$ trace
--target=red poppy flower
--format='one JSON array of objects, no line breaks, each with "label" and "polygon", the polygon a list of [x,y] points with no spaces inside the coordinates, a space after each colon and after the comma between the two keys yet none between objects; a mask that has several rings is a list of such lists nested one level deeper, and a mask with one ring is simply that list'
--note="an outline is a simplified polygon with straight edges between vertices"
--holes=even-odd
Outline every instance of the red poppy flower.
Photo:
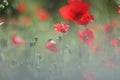
[{"label": "red poppy flower", "polygon": [[62,22],[61,24],[55,24],[54,27],[55,25],[55,30],[59,32],[64,33],[68,31],[69,27],[66,23]]},{"label": "red poppy flower", "polygon": [[17,45],[24,45],[25,43],[25,41],[20,37],[16,35],[13,35],[11,39],[12,44]]},{"label": "red poppy flower", "polygon": [[[88,23],[93,21],[94,19],[93,15],[88,13],[84,14],[83,13],[83,17],[82,15],[81,17],[78,21],[77,19],[77,23],[82,24],[80,25],[84,25],[88,24]],[[75,20],[75,22],[76,22],[76,21]]]},{"label": "red poppy flower", "polygon": [[81,31],[79,29],[78,34],[78,36],[81,42],[88,44],[92,44],[94,37],[93,32],[89,29],[87,28]]},{"label": "red poppy flower", "polygon": [[35,11],[37,15],[39,20],[44,20],[48,19],[49,15],[49,13],[41,8],[38,7],[38,9],[37,7]]},{"label": "red poppy flower", "polygon": [[49,50],[49,51],[56,52],[54,53],[58,52],[58,47],[55,41],[53,40],[49,40],[45,46],[45,48]]},{"label": "red poppy flower", "polygon": [[43,12],[38,15],[39,20],[44,20],[48,19],[49,14],[47,12]]},{"label": "red poppy flower", "polygon": [[89,6],[89,4],[85,2],[78,1],[74,1],[60,8],[59,11],[62,16],[62,17],[66,19],[74,22],[82,25],[89,23],[92,19],[93,21],[93,16],[90,14],[88,14]]},{"label": "red poppy flower", "polygon": [[120,14],[120,6],[118,6],[118,14]]},{"label": "red poppy flower", "polygon": [[16,8],[19,12],[23,12],[26,8],[26,3],[20,3],[16,6],[18,7]]},{"label": "red poppy flower", "polygon": [[110,42],[112,46],[117,47],[118,47],[119,43],[118,39],[112,39]]}]

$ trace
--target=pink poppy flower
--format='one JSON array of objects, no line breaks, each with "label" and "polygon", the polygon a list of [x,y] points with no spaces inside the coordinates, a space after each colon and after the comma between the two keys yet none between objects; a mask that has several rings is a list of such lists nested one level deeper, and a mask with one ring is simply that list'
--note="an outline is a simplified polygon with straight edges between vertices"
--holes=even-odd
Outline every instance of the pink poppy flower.
[{"label": "pink poppy flower", "polygon": [[56,52],[54,53],[58,52],[58,47],[55,41],[51,39],[45,44],[45,48],[52,52]]},{"label": "pink poppy flower", "polygon": [[25,43],[25,41],[20,37],[16,35],[12,35],[12,36],[11,40],[12,44],[17,45],[24,45]]}]

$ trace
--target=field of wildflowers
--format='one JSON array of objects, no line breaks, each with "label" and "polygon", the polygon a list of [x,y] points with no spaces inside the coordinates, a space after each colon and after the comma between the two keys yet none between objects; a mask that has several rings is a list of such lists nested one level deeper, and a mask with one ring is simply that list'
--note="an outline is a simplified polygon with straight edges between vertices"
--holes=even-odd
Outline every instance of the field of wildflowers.
[{"label": "field of wildflowers", "polygon": [[120,75],[119,77],[120,71],[120,31],[120,1],[108,0],[0,0],[0,80],[120,80]]}]

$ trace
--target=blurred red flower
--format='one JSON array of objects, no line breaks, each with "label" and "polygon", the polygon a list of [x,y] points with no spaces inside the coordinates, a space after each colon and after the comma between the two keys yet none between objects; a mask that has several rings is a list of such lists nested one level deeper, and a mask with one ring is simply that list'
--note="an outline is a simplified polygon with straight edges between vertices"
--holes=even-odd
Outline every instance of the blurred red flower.
[{"label": "blurred red flower", "polygon": [[37,7],[35,11],[37,15],[39,20],[44,20],[48,19],[49,15],[50,14],[46,11],[42,9],[44,8]]},{"label": "blurred red flower", "polygon": [[69,25],[65,24],[67,23],[62,22],[61,24],[57,24],[53,25],[55,26],[55,31],[57,31],[63,33],[67,32],[69,28]]},{"label": "blurred red flower", "polygon": [[59,11],[62,16],[62,17],[66,19],[75,22],[73,23],[81,24],[82,25],[87,24],[92,21],[90,20],[93,20],[93,15],[89,14],[88,12],[89,8],[89,4],[85,2],[78,1],[74,1],[60,8]]},{"label": "blurred red flower", "polygon": [[81,42],[88,44],[92,44],[94,38],[93,31],[87,28],[81,31],[79,29],[78,34],[78,36]]},{"label": "blurred red flower", "polygon": [[46,12],[42,12],[39,14],[38,15],[39,20],[44,20],[48,19],[49,14]]},{"label": "blurred red flower", "polygon": [[56,52],[54,53],[58,52],[58,47],[55,41],[54,40],[50,40],[45,44],[45,48],[49,50],[49,51]]},{"label": "blurred red flower", "polygon": [[117,11],[119,15],[120,13],[120,6],[118,6],[118,10]]},{"label": "blurred red flower", "polygon": [[118,47],[119,43],[118,39],[112,39],[110,42],[112,46],[117,47]]},{"label": "blurred red flower", "polygon": [[25,3],[19,3],[16,8],[19,12],[23,12],[26,8],[27,4]]},{"label": "blurred red flower", "polygon": [[17,45],[24,45],[25,43],[25,41],[20,37],[14,34],[14,36],[13,34],[11,40],[12,44]]},{"label": "blurred red flower", "polygon": [[83,16],[76,22],[82,25],[88,24],[88,23],[93,21],[94,19],[93,15],[88,13],[84,14],[83,15]]}]

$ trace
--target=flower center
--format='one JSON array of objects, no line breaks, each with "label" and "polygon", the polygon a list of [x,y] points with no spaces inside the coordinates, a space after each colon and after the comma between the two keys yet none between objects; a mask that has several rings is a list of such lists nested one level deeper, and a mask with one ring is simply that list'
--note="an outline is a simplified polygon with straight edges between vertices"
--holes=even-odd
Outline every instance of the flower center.
[{"label": "flower center", "polygon": [[80,13],[76,13],[75,18],[73,19],[78,20],[81,16],[81,14]]},{"label": "flower center", "polygon": [[84,36],[83,39],[85,41],[86,41],[90,38],[88,36]]}]

